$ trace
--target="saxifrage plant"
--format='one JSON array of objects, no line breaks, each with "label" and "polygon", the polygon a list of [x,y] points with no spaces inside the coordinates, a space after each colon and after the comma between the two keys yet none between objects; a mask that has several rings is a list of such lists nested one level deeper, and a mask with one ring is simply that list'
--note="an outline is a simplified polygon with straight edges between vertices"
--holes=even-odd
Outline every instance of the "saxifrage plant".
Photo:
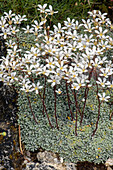
[{"label": "saxifrage plant", "polygon": [[[112,95],[113,82],[112,78],[113,70],[112,55],[107,55],[112,52],[113,40],[110,34],[110,31],[113,27],[109,18],[106,18],[106,13],[103,14],[99,11],[95,10],[89,13],[90,17],[86,20],[82,19],[81,24],[73,19],[67,18],[67,21],[64,21],[64,27],[59,23],[53,26],[51,31],[51,18],[50,21],[50,26],[47,25],[48,15],[52,18],[53,14],[59,11],[54,12],[51,5],[49,5],[49,9],[46,10],[47,4],[42,5],[44,6],[38,5],[40,13],[40,21],[35,20],[34,24],[25,26],[27,28],[21,28],[22,21],[26,20],[25,15],[23,16],[12,14],[11,9],[8,14],[4,12],[4,16],[1,17],[0,23],[0,27],[2,30],[1,36],[3,36],[6,41],[7,48],[7,56],[1,59],[2,62],[0,67],[1,71],[0,78],[6,85],[15,85],[19,92],[22,91],[28,101],[29,108],[23,114],[23,119],[29,120],[27,113],[31,113],[34,121],[33,125],[36,126],[40,123],[38,116],[42,115],[46,123],[47,118],[50,127],[60,129],[61,127],[59,118],[64,117],[65,113],[62,117],[58,114],[59,108],[65,107],[66,115],[66,117],[75,123],[74,133],[77,137],[77,131],[83,122],[88,113],[86,114],[87,105],[89,93],[93,87],[95,87],[96,113],[95,126],[93,126],[93,130],[91,136],[94,136],[98,128],[101,115],[101,107],[104,103],[109,102],[109,100]],[[34,93],[40,101],[38,107],[40,111],[36,113],[37,107],[33,103],[32,98],[28,95]],[[109,112],[109,119],[112,120],[112,113]],[[62,99],[60,101],[60,96],[64,97],[65,104]],[[54,100],[50,101],[49,102],[50,94],[54,94],[50,97]],[[23,102],[25,105],[26,101],[24,98]],[[26,38],[28,41],[25,42]]]}]

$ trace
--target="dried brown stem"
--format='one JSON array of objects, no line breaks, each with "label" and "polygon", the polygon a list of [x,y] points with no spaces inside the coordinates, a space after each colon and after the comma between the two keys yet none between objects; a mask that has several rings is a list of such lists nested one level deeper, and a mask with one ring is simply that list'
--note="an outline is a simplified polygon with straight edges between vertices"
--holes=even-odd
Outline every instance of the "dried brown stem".
[{"label": "dried brown stem", "polygon": [[19,126],[19,139],[20,151],[23,156],[23,153],[21,141],[21,136],[20,125]]}]

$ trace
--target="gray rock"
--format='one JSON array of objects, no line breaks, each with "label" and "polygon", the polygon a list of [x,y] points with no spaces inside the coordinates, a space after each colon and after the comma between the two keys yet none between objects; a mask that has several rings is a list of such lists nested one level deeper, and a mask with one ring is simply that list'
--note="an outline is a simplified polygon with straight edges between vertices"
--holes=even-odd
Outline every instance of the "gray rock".
[{"label": "gray rock", "polygon": [[113,166],[113,158],[109,158],[105,163],[105,164],[108,168],[108,166]]},{"label": "gray rock", "polygon": [[60,159],[57,154],[47,151],[43,152],[38,152],[37,154],[37,158],[38,162],[42,162],[53,163],[61,163],[60,160]]},{"label": "gray rock", "polygon": [[72,163],[65,163],[66,167],[66,170],[77,170],[76,164]]}]

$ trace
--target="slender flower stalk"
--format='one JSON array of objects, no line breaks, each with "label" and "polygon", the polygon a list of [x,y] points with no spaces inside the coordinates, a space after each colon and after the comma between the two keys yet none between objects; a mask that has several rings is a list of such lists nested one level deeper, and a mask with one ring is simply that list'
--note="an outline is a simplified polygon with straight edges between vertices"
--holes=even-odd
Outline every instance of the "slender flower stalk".
[{"label": "slender flower stalk", "polygon": [[[44,87],[43,98],[43,102],[45,100],[45,96],[46,84],[46,76],[44,76]],[[43,116],[45,116],[44,111],[44,106],[43,109]]]},{"label": "slender flower stalk", "polygon": [[70,104],[70,101],[68,89],[68,84],[66,80],[66,90],[67,94],[68,104],[71,115],[71,120],[74,120],[73,115]]},{"label": "slender flower stalk", "polygon": [[43,105],[43,107],[45,111],[47,118],[49,122],[50,127],[53,128],[53,127],[50,120],[49,116],[47,112],[44,100],[43,100],[41,95],[39,91],[39,95]]},{"label": "slender flower stalk", "polygon": [[54,102],[55,114],[56,126],[58,130],[59,128],[57,119],[56,108],[56,84],[54,87]]},{"label": "slender flower stalk", "polygon": [[75,93],[75,90],[73,90],[74,96],[76,107],[76,115],[75,128],[75,136],[77,136],[77,124],[78,116],[77,112],[79,109],[78,110],[77,97],[77,93]]},{"label": "slender flower stalk", "polygon": [[36,123],[37,125],[38,123],[36,119],[35,115],[32,109],[31,103],[28,95],[26,91],[28,101],[29,103],[29,107],[33,116],[33,118]]},{"label": "slender flower stalk", "polygon": [[109,120],[111,120],[113,115],[113,112],[112,112],[109,117]]},{"label": "slender flower stalk", "polygon": [[77,136],[77,122],[78,118],[77,109],[76,107],[76,116],[75,129],[75,136]]},{"label": "slender flower stalk", "polygon": [[86,104],[86,102],[89,90],[88,85],[86,85],[85,92],[85,99],[82,112],[81,115],[80,125],[82,125],[83,117]]},{"label": "slender flower stalk", "polygon": [[[89,83],[86,84],[85,93],[84,92],[85,99],[83,109],[81,115],[80,125],[82,125],[83,117],[86,104],[87,97],[88,95],[89,89],[88,85]],[[94,68],[93,66],[89,74],[89,79],[88,79],[90,82]]]},{"label": "slender flower stalk", "polygon": [[96,83],[97,88],[97,92],[98,104],[98,115],[96,123],[96,127],[94,131],[93,132],[92,136],[94,136],[97,130],[98,126],[98,124],[100,116],[100,108],[101,104],[98,94],[98,84]]},{"label": "slender flower stalk", "polygon": [[77,93],[75,93],[75,88],[72,92],[74,96],[75,104],[76,107],[81,117],[81,112],[79,107],[78,104],[77,97]]}]

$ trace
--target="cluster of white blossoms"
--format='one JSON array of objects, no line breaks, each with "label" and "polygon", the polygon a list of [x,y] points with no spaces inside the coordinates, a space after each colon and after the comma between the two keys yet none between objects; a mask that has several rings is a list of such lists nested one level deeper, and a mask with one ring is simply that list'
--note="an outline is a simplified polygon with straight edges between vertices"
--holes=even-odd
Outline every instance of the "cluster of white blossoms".
[{"label": "cluster of white blossoms", "polygon": [[[4,16],[1,17],[0,24],[0,28],[2,32],[0,36],[3,36],[6,41],[7,48],[7,56],[5,57],[3,56],[1,60],[0,71],[0,81],[3,81],[5,85],[10,85],[16,82],[20,85],[20,89],[26,92],[30,92],[35,91],[37,95],[40,91],[38,90],[44,88],[40,81],[39,77],[46,77],[47,82],[51,84],[51,88],[55,86],[60,85],[62,80],[71,85],[69,86],[77,92],[80,88],[86,87],[86,85],[89,89],[92,85],[90,82],[92,75],[96,82],[103,90],[103,94],[98,93],[98,97],[103,101],[108,101],[109,96],[106,96],[104,89],[107,88],[113,88],[113,81],[111,78],[113,74],[113,69],[112,56],[110,56],[108,60],[107,52],[113,48],[113,40],[109,33],[109,32],[113,27],[110,20],[106,17],[107,13],[102,14],[100,11],[94,10],[92,12],[88,12],[90,17],[86,20],[82,19],[80,23],[74,19],[67,18],[67,21],[64,21],[63,27],[59,22],[58,25],[53,25],[52,30],[47,24],[47,18],[57,12],[53,11],[51,4],[46,10],[47,4],[42,5],[44,6],[38,5],[38,9],[40,12],[40,22],[34,19],[34,24],[28,25],[20,31],[21,23],[27,20],[25,15],[23,16],[13,14],[10,9],[9,13],[4,12]],[[25,49],[20,48],[18,41],[18,32],[24,31],[25,34],[33,34],[34,38],[35,46],[33,45],[30,50],[26,51],[22,51]],[[61,95],[61,91],[58,87],[57,93]],[[17,37],[17,41],[14,41],[13,37]]]}]

